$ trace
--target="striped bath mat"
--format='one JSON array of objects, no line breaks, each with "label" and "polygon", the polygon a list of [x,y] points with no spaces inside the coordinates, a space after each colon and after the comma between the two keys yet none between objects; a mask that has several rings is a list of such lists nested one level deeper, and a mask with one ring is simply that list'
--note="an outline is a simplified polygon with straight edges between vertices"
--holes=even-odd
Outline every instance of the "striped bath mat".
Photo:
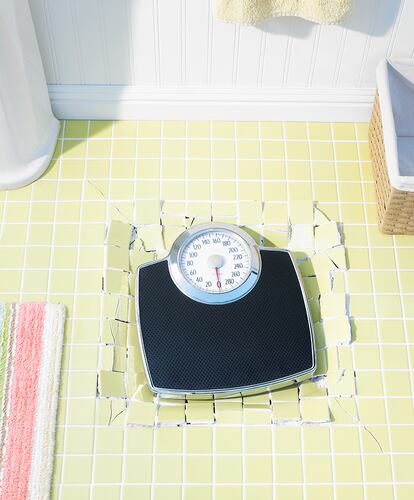
[{"label": "striped bath mat", "polygon": [[49,498],[53,461],[55,424],[58,395],[61,356],[65,315],[64,305],[36,303],[18,303],[8,304],[0,303],[0,403],[1,407],[0,422],[0,500],[44,500]]}]

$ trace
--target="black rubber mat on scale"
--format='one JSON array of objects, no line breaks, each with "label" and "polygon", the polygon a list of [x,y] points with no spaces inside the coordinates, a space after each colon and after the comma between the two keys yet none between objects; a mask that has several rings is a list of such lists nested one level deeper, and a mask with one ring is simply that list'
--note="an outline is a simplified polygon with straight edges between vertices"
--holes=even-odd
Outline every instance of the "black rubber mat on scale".
[{"label": "black rubber mat on scale", "polygon": [[272,382],[311,369],[314,362],[310,327],[301,288],[290,256],[287,252],[261,250],[262,272],[256,285],[250,293],[238,301],[224,305],[209,305],[196,302],[182,293],[171,279],[166,260],[139,269],[138,319],[149,374],[153,388],[190,392],[195,391],[208,391],[240,388]]}]

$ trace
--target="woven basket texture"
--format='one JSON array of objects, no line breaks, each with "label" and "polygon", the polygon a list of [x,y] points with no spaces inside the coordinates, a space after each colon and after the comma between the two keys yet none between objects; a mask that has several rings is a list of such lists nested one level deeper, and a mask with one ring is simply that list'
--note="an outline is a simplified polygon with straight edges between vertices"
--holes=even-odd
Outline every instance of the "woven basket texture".
[{"label": "woven basket texture", "polygon": [[383,135],[383,129],[380,108],[380,100],[377,92],[375,99],[369,129],[369,140],[375,183],[379,221],[379,226],[382,232],[389,234],[401,234],[414,235],[414,192],[398,190],[391,186],[388,174]]}]

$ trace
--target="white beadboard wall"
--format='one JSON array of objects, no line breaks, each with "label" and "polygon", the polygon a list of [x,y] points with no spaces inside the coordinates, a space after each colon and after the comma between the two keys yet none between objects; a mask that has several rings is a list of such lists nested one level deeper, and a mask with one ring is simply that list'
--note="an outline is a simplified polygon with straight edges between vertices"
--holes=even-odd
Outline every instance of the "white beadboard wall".
[{"label": "white beadboard wall", "polygon": [[276,18],[252,27],[222,23],[213,17],[213,0],[29,0],[55,112],[60,118],[156,118],[353,120],[368,119],[375,86],[375,67],[381,56],[414,58],[414,0],[355,0],[351,15],[340,25],[321,26],[296,18]]}]

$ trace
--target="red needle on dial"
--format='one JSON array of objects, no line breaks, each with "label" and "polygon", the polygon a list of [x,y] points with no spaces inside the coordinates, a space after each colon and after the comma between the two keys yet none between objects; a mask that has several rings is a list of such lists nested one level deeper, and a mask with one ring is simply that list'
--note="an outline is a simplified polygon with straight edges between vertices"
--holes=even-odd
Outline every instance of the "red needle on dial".
[{"label": "red needle on dial", "polygon": [[219,274],[218,267],[215,267],[216,274],[217,280],[217,286],[220,290],[221,286],[221,283],[219,278]]}]

